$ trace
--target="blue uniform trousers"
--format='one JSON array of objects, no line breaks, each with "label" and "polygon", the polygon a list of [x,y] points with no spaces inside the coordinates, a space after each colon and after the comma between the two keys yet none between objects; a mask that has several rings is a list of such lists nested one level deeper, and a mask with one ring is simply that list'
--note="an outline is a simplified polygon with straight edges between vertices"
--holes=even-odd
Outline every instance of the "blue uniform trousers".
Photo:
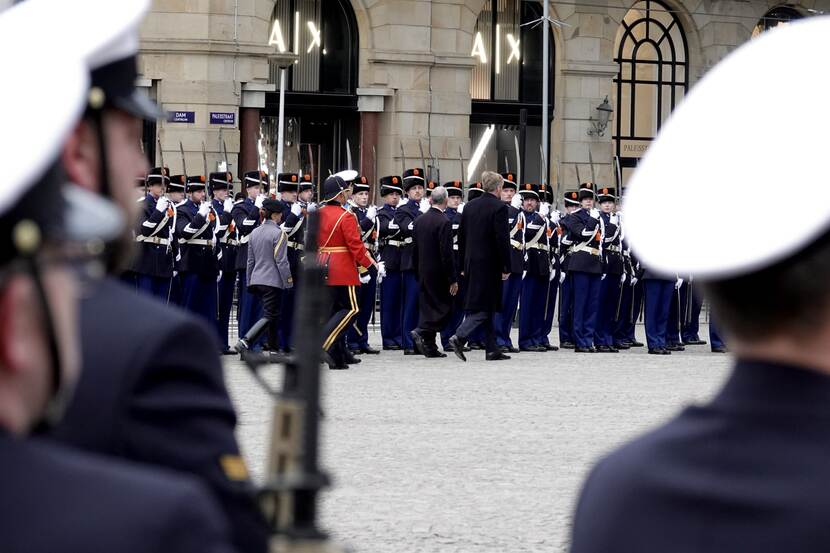
[{"label": "blue uniform trousers", "polygon": [[571,271],[573,291],[573,334],[576,347],[585,348],[591,348],[593,344],[598,304],[601,275],[577,271]]},{"label": "blue uniform trousers", "polygon": [[417,278],[415,271],[402,271],[402,336],[404,349],[414,349],[415,346],[410,334],[418,326],[419,312],[419,307],[418,303],[419,293],[419,288]]},{"label": "blue uniform trousers", "polygon": [[346,335],[347,341],[347,345],[350,350],[356,350],[369,347],[368,338],[368,325],[374,311],[377,286],[377,272],[373,267],[370,270],[371,278],[369,282],[360,286],[357,290],[359,311],[352,325],[348,327]]},{"label": "blue uniform trousers", "polygon": [[518,341],[520,349],[535,346],[542,345],[542,339],[544,320],[544,305],[548,281],[546,277],[531,275],[526,275],[522,281],[521,292],[521,308],[519,314],[519,332]]},{"label": "blue uniform trousers", "polygon": [[639,311],[642,300],[643,287],[642,282],[633,287],[629,285],[624,286],[622,293],[622,299],[619,318],[616,322],[613,337],[614,344],[627,343],[631,343],[635,341],[635,337],[636,321],[639,316]]},{"label": "blue uniform trousers", "polygon": [[[614,334],[616,323],[615,319],[618,302],[620,298],[621,289],[620,282],[620,275],[607,275],[605,279],[601,281],[600,286],[596,327],[594,341],[596,345],[613,346],[614,342]],[[620,310],[622,315],[622,307]]]},{"label": "blue uniform trousers", "polygon": [[549,335],[552,331],[555,313],[556,309],[557,295],[559,288],[559,284],[558,277],[548,281],[545,314],[543,324],[543,333],[541,339],[541,345],[547,346],[550,345]]},{"label": "blue uniform trousers", "polygon": [[713,348],[725,347],[725,343],[719,334],[715,323],[713,317],[710,316],[709,327],[710,346]]},{"label": "blue uniform trousers", "polygon": [[573,330],[573,280],[571,274],[567,273],[565,278],[561,285],[560,293],[559,330],[559,335],[560,345],[563,343],[574,343]]},{"label": "blue uniform trousers", "polygon": [[[239,271],[239,283],[238,298],[239,302],[238,313],[238,336],[242,337],[246,335],[252,326],[262,318],[263,307],[260,298],[254,294],[250,293],[247,288],[247,276],[246,271]],[[248,344],[253,351],[257,349],[254,344]],[[265,341],[263,336],[260,342]]]},{"label": "blue uniform trousers", "polygon": [[403,343],[401,327],[402,323],[402,273],[398,271],[388,271],[380,285],[380,320],[382,344],[385,348],[393,346],[402,347]]},{"label": "blue uniform trousers", "polygon": [[502,285],[502,307],[501,311],[497,312],[494,317],[494,329],[496,341],[498,347],[511,347],[513,346],[510,336],[513,323],[519,303],[520,295],[522,298],[522,303],[524,306],[524,299],[522,289],[523,283],[522,274],[518,273],[511,273],[508,278]]},{"label": "blue uniform trousers", "polygon": [[229,349],[229,332],[230,316],[232,308],[234,291],[236,284],[237,271],[231,272],[224,272],[218,286],[218,316],[216,324],[219,338],[220,347],[223,351]]},{"label": "blue uniform trousers", "polygon": [[217,310],[217,290],[216,275],[212,274],[204,275],[200,275],[194,272],[181,272],[182,290],[182,307],[191,312],[203,318],[211,328],[216,328]]},{"label": "blue uniform trousers", "polygon": [[298,280],[294,279],[293,287],[282,290],[280,310],[281,315],[279,327],[279,340],[278,338],[279,348],[285,351],[290,351],[293,341],[293,329],[295,300]]},{"label": "blue uniform trousers", "polygon": [[685,316],[685,306],[682,294],[677,289],[673,289],[672,295],[669,306],[669,310],[666,337],[666,345],[678,345],[682,344],[680,335],[682,318]]},{"label": "blue uniform trousers", "polygon": [[644,280],[645,310],[645,326],[648,349],[664,349],[667,345],[667,328],[672,299],[675,290],[674,281],[654,279]]},{"label": "blue uniform trousers", "polygon": [[134,289],[137,289],[137,274],[132,271],[126,271],[118,277],[124,284]]},{"label": "blue uniform trousers", "polygon": [[[700,340],[699,333],[699,320],[702,307],[702,299],[693,286],[686,282],[681,289],[681,295],[684,306],[689,306],[691,303],[691,311],[684,318],[681,324],[681,336],[683,341],[687,342]],[[689,304],[688,293],[692,294],[691,302]]]},{"label": "blue uniform trousers", "polygon": [[138,290],[153,296],[166,303],[168,300],[170,289],[170,278],[165,278],[157,277],[141,274],[136,274],[136,281]]}]

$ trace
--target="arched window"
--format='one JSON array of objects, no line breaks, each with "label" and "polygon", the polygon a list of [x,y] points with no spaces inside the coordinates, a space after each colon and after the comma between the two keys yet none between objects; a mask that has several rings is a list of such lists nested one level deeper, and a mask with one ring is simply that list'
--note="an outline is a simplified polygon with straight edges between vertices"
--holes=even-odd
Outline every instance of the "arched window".
[{"label": "arched window", "polygon": [[[274,8],[271,25],[271,40],[282,45],[286,50],[297,53],[299,58],[290,70],[287,82],[287,90],[295,92],[318,93],[353,94],[357,84],[357,64],[358,40],[356,19],[348,0],[325,0],[326,9],[322,9],[323,0],[278,0]],[[271,69],[271,82],[279,82],[279,68],[274,65]]]},{"label": "arched window", "polygon": [[803,15],[795,9],[789,6],[782,5],[769,10],[756,25],[751,36],[755,38],[763,32],[781,25],[783,25],[795,20],[801,19]]},{"label": "arched window", "polygon": [[615,79],[617,108],[615,130],[616,152],[625,168],[635,167],[637,162],[672,111],[684,97],[688,87],[688,73],[687,42],[678,18],[666,5],[657,0],[640,0],[628,11],[623,20],[617,35],[615,60],[619,66],[619,73]]}]

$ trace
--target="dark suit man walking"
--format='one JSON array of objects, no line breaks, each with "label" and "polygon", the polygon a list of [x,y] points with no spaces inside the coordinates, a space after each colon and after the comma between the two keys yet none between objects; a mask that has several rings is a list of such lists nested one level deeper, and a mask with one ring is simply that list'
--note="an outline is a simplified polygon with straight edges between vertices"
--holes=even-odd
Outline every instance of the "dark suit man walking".
[{"label": "dark suit man walking", "polygon": [[499,351],[496,344],[492,316],[501,309],[502,283],[509,275],[510,244],[508,235],[507,206],[499,199],[503,180],[499,173],[483,172],[481,182],[484,193],[474,202],[470,202],[463,211],[459,233],[459,257],[462,261],[462,275],[467,279],[464,306],[467,316],[449,342],[455,353],[461,360],[466,361],[463,349],[470,335],[478,326],[483,326],[486,336],[486,360],[502,360],[511,358]]},{"label": "dark suit man walking", "polygon": [[[724,63],[708,72],[655,140],[627,187],[625,233],[639,259],[659,274],[695,274],[736,357],[732,372],[719,392],[709,402],[685,408],[665,424],[608,455],[590,472],[573,519],[572,553],[658,552],[761,553],[830,551],[830,530],[828,526],[830,467],[830,286],[830,207],[819,199],[814,208],[800,208],[795,224],[777,226],[775,233],[760,240],[724,240],[721,226],[675,224],[693,220],[709,205],[742,205],[741,215],[730,222],[734,228],[748,228],[759,214],[779,205],[782,187],[788,182],[827,182],[830,172],[821,158],[804,152],[818,147],[823,127],[806,115],[819,97],[827,74],[819,76],[810,68],[825,59],[830,43],[830,19],[816,18],[764,34],[730,55]],[[730,148],[733,136],[716,137],[704,164],[697,163],[688,145],[709,138],[725,112],[712,106],[735,106],[751,93],[759,106],[798,94],[801,100],[795,116],[759,122],[752,110],[742,110],[731,123],[747,130],[740,148]]]},{"label": "dark suit man walking", "polygon": [[453,298],[458,292],[458,278],[453,257],[453,234],[451,221],[444,215],[448,202],[448,190],[440,186],[433,190],[429,199],[431,208],[414,222],[414,254],[419,287],[419,326],[410,333],[419,352],[429,358],[447,356],[439,351],[435,342],[436,334],[446,326],[453,312]]}]

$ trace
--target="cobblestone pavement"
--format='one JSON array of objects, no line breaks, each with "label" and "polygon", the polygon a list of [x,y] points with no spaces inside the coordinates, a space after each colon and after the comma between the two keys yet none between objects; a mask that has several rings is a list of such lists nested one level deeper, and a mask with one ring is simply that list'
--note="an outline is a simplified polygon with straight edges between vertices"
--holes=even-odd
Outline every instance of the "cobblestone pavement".
[{"label": "cobblestone pavement", "polygon": [[[325,413],[322,458],[336,485],[322,494],[322,524],[336,539],[362,552],[380,553],[407,552],[485,552],[566,551],[570,518],[582,479],[596,458],[622,441],[666,419],[685,404],[709,397],[726,375],[730,358],[710,353],[708,346],[696,346],[670,356],[648,356],[643,349],[617,354],[576,354],[571,351],[515,354],[510,362],[485,362],[483,352],[470,352],[466,365],[453,356],[438,360],[404,356],[398,351],[363,357],[363,363],[348,371],[324,371]],[[239,440],[256,478],[262,477],[271,411],[268,400],[238,360],[230,360],[226,367],[228,384],[240,415]],[[279,382],[280,370],[273,370],[274,383]]]}]

